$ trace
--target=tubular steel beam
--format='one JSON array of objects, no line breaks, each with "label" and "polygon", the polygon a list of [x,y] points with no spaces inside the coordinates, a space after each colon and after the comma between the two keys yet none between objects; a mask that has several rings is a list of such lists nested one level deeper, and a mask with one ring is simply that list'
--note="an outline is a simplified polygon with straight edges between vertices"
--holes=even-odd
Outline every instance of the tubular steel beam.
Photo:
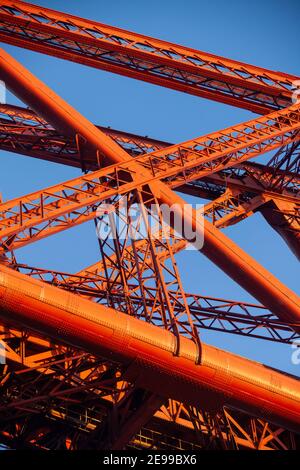
[{"label": "tubular steel beam", "polygon": [[[128,154],[112,140],[93,125],[45,85],[5,52],[1,50],[1,77],[12,91],[55,127],[73,138],[77,135],[85,143],[84,152],[94,152],[100,154],[102,164],[113,161],[122,163],[128,161]],[[280,318],[289,322],[299,325],[300,321],[300,300],[297,296],[211,224],[206,221],[204,226],[205,242],[201,252]],[[160,202],[174,206],[181,219],[185,209],[186,203],[164,184],[159,181],[153,181],[153,174],[136,162],[129,161],[135,176],[134,187],[145,184],[145,177],[151,184],[151,191],[155,193]],[[300,117],[299,106],[295,105],[288,109],[279,111],[274,118],[277,130],[276,134],[283,135],[289,129],[297,129],[300,124]],[[194,211],[184,218],[185,227],[192,233],[198,233],[202,237],[204,228],[199,226],[197,215]],[[41,214],[43,218],[43,209]]]},{"label": "tubular steel beam", "polygon": [[134,78],[155,84],[247,109],[260,114],[265,114],[275,109],[288,106],[291,102],[292,86],[297,77],[279,72],[272,72],[268,70],[174,44],[102,24],[20,1],[10,0],[0,0],[0,40],[18,46]]},{"label": "tubular steel beam", "polygon": [[[7,438],[11,439],[9,446],[23,448],[29,442],[35,446],[58,448],[61,434],[50,431],[50,442],[47,443],[45,427],[42,423],[46,414],[54,429],[62,423],[65,434],[63,448],[74,449],[100,448],[101,444],[101,436],[105,437],[105,423],[108,418],[107,409],[112,410],[112,404],[122,404],[119,415],[121,420],[113,418],[113,426],[126,420],[128,415],[127,410],[131,413],[146,396],[141,390],[140,396],[132,395],[133,401],[124,403],[124,396],[135,388],[123,382],[119,366],[69,347],[31,334],[27,331],[0,325],[0,337],[6,350],[7,364],[4,369],[0,382],[3,392],[0,396],[1,419],[0,440]],[[206,411],[200,407],[194,407],[168,399],[145,427],[138,432],[132,443],[143,448],[143,444],[154,445],[160,450],[167,443],[169,448],[185,450],[197,447],[231,449],[243,448],[264,450],[296,448],[300,436],[283,429],[263,420],[229,408],[224,408],[217,414]],[[27,402],[32,401],[27,407],[23,405],[25,396]],[[22,409],[17,407],[23,397]],[[104,433],[93,432],[104,428]],[[37,424],[27,426],[32,420]],[[55,397],[55,390],[61,393]],[[81,431],[83,439],[78,438]]]},{"label": "tubular steel beam", "polygon": [[283,238],[300,262],[300,201],[295,204],[273,199],[267,204],[259,209],[260,212],[267,221],[279,234]]},{"label": "tubular steel beam", "polygon": [[300,416],[300,380],[265,366],[203,344],[200,352],[194,342],[185,338],[181,339],[179,354],[175,356],[176,340],[173,334],[106,307],[92,303],[75,295],[26,276],[1,265],[0,270],[0,293],[1,305],[0,316],[5,323],[23,326],[51,338],[57,338],[62,342],[120,362],[127,367],[126,380],[134,380],[135,384],[160,395],[186,401],[190,404],[198,405],[204,398],[206,409],[217,410],[226,405],[269,420],[290,430],[299,430]]},{"label": "tubular steel beam", "polygon": [[[292,344],[300,339],[299,334],[295,333],[293,329],[294,325],[289,325],[279,320],[261,305],[238,301],[200,295],[185,292],[185,296],[195,327],[199,329],[206,329],[270,341],[288,344]],[[100,273],[100,265],[85,271],[78,275],[19,264],[9,266],[27,275],[77,294],[81,295],[101,303],[107,302],[107,280],[104,273]],[[129,285],[129,295],[126,296],[135,308],[131,314],[137,318],[142,318],[143,299],[135,292],[137,285]],[[124,311],[123,303],[125,298],[124,290],[121,283],[115,282],[112,296],[117,310]],[[176,312],[184,312],[185,304],[178,295],[175,307]],[[153,296],[146,299],[147,304],[155,304],[156,294],[154,287],[146,289]],[[152,323],[158,325],[161,321],[160,315],[153,315]],[[175,296],[176,291],[170,291],[171,295]]]}]

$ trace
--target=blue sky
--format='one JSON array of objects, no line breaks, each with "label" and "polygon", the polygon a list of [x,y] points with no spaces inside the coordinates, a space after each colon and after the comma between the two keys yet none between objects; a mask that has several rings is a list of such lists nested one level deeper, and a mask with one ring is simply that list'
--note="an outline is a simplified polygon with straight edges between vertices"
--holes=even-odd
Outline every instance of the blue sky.
[{"label": "blue sky", "polygon": [[[34,3],[91,19],[260,66],[300,76],[300,53],[299,26],[300,2],[296,0],[268,0],[251,2],[232,0],[225,2],[221,0],[199,1],[154,0],[150,2],[113,0],[109,2],[92,0],[80,1],[39,1]],[[5,49],[89,119],[100,124],[173,142],[179,142],[253,118],[252,113],[152,85],[74,64],[3,44]],[[93,225],[89,223],[24,248],[16,252],[19,261],[33,265],[74,272],[94,262],[98,258],[97,243]],[[281,239],[258,214],[235,226],[227,229],[226,233],[243,248],[286,284],[299,294],[299,264]],[[79,174],[77,170],[7,153],[1,152],[0,192],[5,200],[60,182]],[[178,260],[185,289],[189,292],[240,300],[252,300],[248,294],[200,254],[190,250],[179,254]],[[207,342],[248,357],[299,375],[300,367],[291,364],[291,350],[289,346],[276,345],[266,342],[204,331],[201,335]],[[9,94],[8,101],[14,103],[18,102]]]}]

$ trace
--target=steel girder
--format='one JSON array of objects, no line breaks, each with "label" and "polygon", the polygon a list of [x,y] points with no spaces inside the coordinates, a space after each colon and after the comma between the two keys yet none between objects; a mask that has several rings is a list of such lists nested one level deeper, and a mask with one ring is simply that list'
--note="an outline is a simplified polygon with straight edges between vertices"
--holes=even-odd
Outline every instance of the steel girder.
[{"label": "steel girder", "polygon": [[105,357],[110,361],[121,362],[126,369],[124,379],[165,398],[171,395],[175,399],[197,406],[200,399],[204,400],[206,410],[216,410],[225,405],[242,410],[261,418],[265,417],[272,422],[292,431],[299,430],[300,412],[300,388],[298,379],[262,365],[203,344],[200,351],[192,340],[181,337],[179,350],[177,354],[176,338],[173,333],[136,319],[107,307],[92,303],[76,295],[51,286],[5,267],[0,266],[0,292],[2,307],[0,315],[4,322],[28,327],[32,330],[52,338],[59,338],[62,342],[71,346],[75,344],[79,347]]},{"label": "steel girder", "polygon": [[185,92],[248,109],[260,114],[265,114],[275,109],[290,105],[293,83],[298,77],[278,72],[272,72],[268,70],[152,38],[70,15],[19,1],[9,0],[0,0],[0,39],[8,43],[76,62]]},{"label": "steel girder", "polygon": [[[25,330],[0,326],[0,337],[6,350],[7,358],[7,365],[3,367],[1,383],[2,391],[0,399],[0,406],[4,406],[2,413],[0,436],[1,441],[14,448],[38,448],[75,449],[100,448],[102,431],[111,441],[118,431],[116,427],[119,421],[126,419],[127,413],[123,406],[127,394],[134,390],[122,379],[122,369],[120,365],[110,363],[78,350],[51,342],[46,339],[32,334]],[[272,424],[228,408],[221,409],[217,414],[202,410],[201,405],[194,407],[169,399],[164,404],[142,428],[131,441],[127,441],[127,448],[183,450],[204,448],[219,449],[293,449],[297,447],[298,436]],[[113,412],[115,416],[107,427],[106,420]],[[100,380],[96,387],[96,379]]]},{"label": "steel girder", "polygon": [[[277,74],[273,74],[272,79],[273,81],[275,77],[275,75],[277,75],[278,82],[277,83],[275,79],[274,83],[276,82],[276,83],[275,87],[279,87],[278,88],[282,87],[287,89],[290,88],[290,87],[291,83],[288,84],[288,79],[293,77],[289,77],[285,76],[287,79],[283,86],[284,79],[283,81],[283,74]],[[86,142],[83,142],[81,139],[82,135],[78,134],[74,137],[77,137],[77,139],[78,146],[83,156],[85,151],[90,151],[89,145],[86,146]],[[117,151],[117,147],[111,146],[111,142],[108,140],[106,140],[106,144],[109,144],[105,151],[104,152],[106,156],[110,154],[111,155],[110,149],[114,148],[115,150],[116,151]],[[219,99],[225,101],[223,95],[222,97],[222,92],[220,92],[220,88],[217,92],[215,89],[216,96],[215,99]],[[15,16],[17,16],[21,13],[19,12],[18,11],[18,6],[17,9],[10,10],[6,10],[7,13],[7,11],[11,14]],[[249,82],[253,81],[255,82],[257,78],[253,80],[254,74],[246,85],[254,88],[257,86],[252,84]],[[285,96],[287,105],[290,101],[291,93],[290,94],[290,89],[289,89],[288,93]],[[273,105],[277,107],[283,106],[283,102],[282,100],[280,105],[278,100],[276,103],[274,99],[273,99]],[[59,117],[63,119],[61,121],[62,127],[67,124],[66,119],[65,121],[66,116],[65,115],[65,119],[62,115]],[[223,75],[222,79],[227,78],[226,79],[228,83],[231,83],[231,78],[227,76],[226,78],[226,74],[226,71],[224,75],[224,72]],[[267,86],[268,87],[269,85],[270,89],[268,90],[270,94],[274,93],[274,89],[272,92],[271,90],[272,86],[269,82]],[[98,157],[97,161],[100,161],[100,155],[102,158],[102,155],[101,154],[96,152],[96,157]],[[38,20],[38,22],[40,22],[42,17],[40,17],[38,18],[33,16],[34,20]],[[87,139],[87,143],[91,144],[93,139]],[[262,80],[266,79],[266,76],[264,77],[263,78],[263,74],[261,74],[260,79]],[[280,81],[278,78],[279,75],[281,75],[281,79],[282,81],[283,82],[279,83]],[[128,173],[128,178],[130,179],[129,173],[132,174],[132,171],[131,171],[129,172]],[[245,80],[249,79],[249,77],[244,77],[244,81]],[[244,106],[243,100],[241,100],[241,105]],[[154,188],[152,184],[151,187],[152,192]],[[232,93],[233,89],[231,87],[230,93]],[[127,182],[127,175],[124,182]],[[44,22],[45,22],[45,18],[41,21]],[[64,131],[66,131],[67,127],[66,128],[65,126]],[[165,193],[167,192],[165,188],[164,189]],[[65,22],[64,24],[64,28],[66,26]],[[269,80],[271,75],[270,74],[268,79]],[[28,94],[29,98],[30,98],[30,93]],[[250,66],[248,70],[250,70],[251,67]],[[260,92],[262,92],[262,89],[260,89]],[[249,94],[247,97],[248,100],[249,96]],[[263,112],[262,109],[261,107],[261,112]],[[293,121],[290,121],[290,125],[292,122]],[[90,138],[92,135],[93,134],[90,134]],[[275,95],[273,95],[273,98],[274,98]],[[294,116],[291,118],[294,119]],[[105,145],[104,146],[102,150],[104,149]],[[231,75],[229,74],[231,73],[227,74],[227,75]],[[133,44],[132,42],[131,47]],[[92,130],[91,127],[90,130]],[[84,160],[84,158],[81,159]],[[171,163],[169,162],[168,162],[169,164]],[[177,201],[179,201],[178,198]],[[76,30],[76,25],[75,28]],[[278,98],[278,93],[277,96]],[[57,117],[56,115],[55,118]],[[103,157],[102,160],[103,162]],[[17,14],[16,12],[17,10]]]},{"label": "steel girder", "polygon": [[[277,192],[274,191],[270,192],[262,186],[255,183],[255,177],[263,173],[263,169],[261,168],[250,167],[252,171],[257,174],[253,177],[254,181],[246,182],[241,182],[240,177],[234,178],[234,171],[232,177],[226,178],[226,174],[224,174],[228,186],[234,190],[231,193],[232,198],[242,203],[246,203],[250,204],[250,209],[252,210],[250,199],[254,199],[255,195],[263,193],[264,197],[260,200],[257,198],[255,202],[258,202],[257,207],[258,207],[264,204],[269,200],[278,200],[288,204],[291,203],[290,208],[294,207],[295,216],[296,216],[298,197],[291,191],[286,190]],[[206,179],[201,187],[201,181],[194,184],[187,184],[182,187],[182,178],[181,174],[184,170],[180,164],[177,170],[179,174],[178,176],[179,182],[173,177],[170,183],[172,187],[177,187],[179,185],[178,189],[186,193],[193,193],[210,198],[215,197],[216,190],[211,190],[209,183]],[[222,186],[222,174],[214,179],[214,175],[212,173],[209,177],[211,184],[218,187]],[[288,182],[292,181],[294,185],[297,185],[297,174],[293,175],[284,175]],[[103,174],[105,178],[109,178],[112,168],[108,168],[107,172]],[[217,210],[219,206],[219,201],[210,205],[215,212],[214,206]],[[10,149],[19,150],[13,141]],[[36,147],[37,143],[31,142],[30,146]],[[34,201],[36,196],[35,194],[29,196]],[[37,228],[34,229],[35,236],[37,236]],[[243,211],[246,216],[249,211],[245,210]],[[27,149],[26,154],[32,154]],[[238,173],[242,172],[238,167],[237,172]],[[3,144],[2,149],[7,149]],[[175,171],[171,167],[170,172]],[[297,223],[294,230],[297,231]],[[3,213],[5,216],[5,205]],[[46,159],[49,156],[46,152]],[[44,231],[44,236],[48,235]],[[116,171],[114,167],[112,171]],[[193,191],[195,187],[197,191]],[[3,236],[5,236],[5,232],[3,232]],[[82,180],[85,181],[85,176]],[[30,204],[29,199],[27,204]],[[245,173],[247,176],[247,169]]]},{"label": "steel girder", "polygon": [[[300,159],[298,149],[300,144],[298,140],[280,149],[267,165],[261,165],[250,162],[243,163],[237,166],[216,174],[212,172],[208,176],[195,181],[190,181],[184,185],[180,185],[177,189],[186,193],[213,199],[225,191],[226,186],[245,194],[246,199],[254,195],[263,193],[271,197],[280,197],[284,201],[297,203],[300,181],[298,167]],[[9,105],[0,105],[1,120],[0,124],[1,136],[0,145],[1,149],[55,162],[80,167],[84,170],[96,170],[100,163],[96,160],[83,160],[76,143],[55,131],[48,123],[40,118],[30,110]],[[98,127],[114,140],[133,157],[171,146],[170,144],[147,137],[140,136],[109,128]],[[282,166],[286,163],[288,157],[289,163],[288,168],[282,170]],[[172,187],[176,187],[176,180],[172,179]],[[217,188],[210,191],[209,183]],[[181,170],[179,169],[179,179],[178,184],[180,184]]]},{"label": "steel girder", "polygon": [[[1,133],[0,148],[4,150],[18,153],[53,162],[81,168],[86,171],[93,171],[99,169],[99,163],[94,155],[85,155],[83,160],[76,142],[59,133],[48,123],[31,110],[7,104],[0,104],[0,127]],[[212,173],[208,176],[195,181],[191,181],[178,188],[188,194],[201,195],[200,189],[202,184],[207,183],[207,199],[214,198],[210,195],[208,183],[215,184],[220,190],[211,191],[213,195],[222,193],[226,185],[245,192],[258,194],[262,192],[270,194],[280,194],[284,200],[290,201],[294,199],[297,203],[300,183],[299,170],[300,159],[299,150],[299,142],[297,138],[293,143],[278,150],[267,165],[246,161],[223,172]],[[132,156],[140,156],[146,153],[173,146],[173,144],[147,137],[137,135],[114,129],[97,126],[120,145]],[[197,188],[197,192],[192,190],[194,183]]]},{"label": "steel girder", "polygon": [[[252,303],[200,295],[184,292],[185,297],[188,303],[194,324],[199,330],[206,329],[233,334],[275,342],[292,344],[298,341],[299,335],[293,330],[293,326],[279,320],[267,310],[264,306]],[[96,270],[91,269],[78,274],[77,275],[20,264],[14,264],[10,263],[9,266],[27,275],[85,297],[103,304],[107,303],[108,281],[102,265],[102,273],[98,265]],[[114,283],[114,289],[111,295],[113,300],[112,304],[116,310],[126,313],[127,309],[123,285],[119,280]],[[143,319],[143,300],[136,291],[136,285],[131,283],[128,296],[132,306],[131,314],[135,317]],[[151,287],[147,289],[151,294],[147,300],[147,304],[154,305],[157,296],[155,288]],[[183,299],[177,296],[177,301],[175,305],[175,309],[182,312],[186,309]],[[153,317],[151,323],[159,326],[161,319],[157,312]],[[186,334],[183,327],[181,333]],[[175,296],[175,291],[169,291]],[[186,320],[182,319],[184,325]]]},{"label": "steel girder", "polygon": [[[76,167],[82,168],[87,171],[99,169],[99,161],[86,159],[87,156],[94,159],[95,155],[86,155],[82,162],[78,146],[76,142],[61,134],[42,118],[29,109],[7,104],[0,104],[1,139],[0,144],[1,149]],[[226,178],[229,185],[241,190],[258,193],[263,191],[276,192],[287,198],[286,190],[291,195],[298,195],[300,182],[299,171],[300,160],[299,149],[299,139],[296,138],[293,143],[285,147],[280,148],[266,165],[247,161],[226,171]],[[175,145],[167,142],[106,127],[97,126],[114,140],[132,156],[138,156]],[[202,180],[225,186],[223,172],[211,174],[207,177],[195,182],[200,185]]]},{"label": "steel girder", "polygon": [[[143,163],[138,159],[129,159],[127,153],[112,140],[93,125],[7,54],[1,51],[1,75],[11,90],[35,109],[53,125],[58,127],[66,134],[85,142],[84,152],[98,152],[103,164],[113,161],[118,161],[122,176],[117,174],[117,183],[130,179],[126,191],[149,184],[153,193],[159,196],[160,203],[173,204],[181,218],[185,202],[160,181],[162,175],[154,172],[150,154],[142,157]],[[300,309],[299,300],[295,294],[289,290],[245,253],[223,234],[206,221],[205,226],[205,243],[201,251],[225,272],[239,283],[273,312],[291,322],[298,323],[300,318]],[[50,213],[53,209],[53,204],[47,205],[48,197],[57,199],[57,190],[60,202],[54,204],[56,214],[61,217],[70,212],[70,207],[75,209],[76,219],[80,219],[77,210],[85,207],[93,208],[105,192],[107,198],[116,193],[112,190],[107,190],[107,183],[102,183],[99,177],[106,176],[102,173],[95,172],[67,183],[52,188],[44,194],[42,190],[34,200],[34,212],[40,221],[48,223]],[[260,150],[254,149],[255,154],[261,151],[262,136],[265,131],[269,147],[283,145],[285,135],[288,141],[292,140],[295,132],[300,126],[300,114],[298,105],[294,105],[266,117],[262,117],[246,124],[247,131],[255,134]],[[207,146],[203,137],[204,161],[209,160],[204,164],[211,166],[211,162],[216,161],[213,155],[218,154],[218,158],[225,153],[223,149],[228,147],[230,153],[237,143],[238,148],[232,159],[235,164],[241,148],[248,148],[249,138],[248,133],[244,133],[245,125],[240,125],[229,131],[229,143],[224,142],[224,133],[216,133],[217,148]],[[8,228],[4,219],[6,235],[11,237],[6,243],[6,250],[12,247],[21,222],[22,229],[32,225],[34,218],[25,221],[28,209],[24,212],[22,208],[26,201],[31,202],[30,197],[1,205],[5,212],[13,211],[11,221],[18,220],[18,224]],[[175,146],[168,151],[160,150],[154,157],[159,159],[158,172],[177,165],[169,157],[178,151],[181,156],[185,154],[185,146]],[[197,216],[194,212],[189,220],[185,217],[185,222],[192,232],[203,231],[198,227]],[[192,156],[200,143],[196,141],[189,142],[187,149],[191,147]],[[114,180],[116,175],[117,166],[111,166]],[[95,214],[87,214],[86,209],[84,219],[93,218]],[[56,233],[59,229],[52,225],[49,232]],[[61,226],[68,226],[63,218]],[[67,210],[62,208],[65,203],[69,206]],[[235,137],[236,133],[240,133],[240,140]],[[124,191],[124,184],[117,191]],[[39,233],[46,235],[47,229]],[[57,211],[56,207],[62,205]]]},{"label": "steel girder", "polygon": [[[270,109],[288,105],[292,84],[296,77],[271,72],[261,68],[251,66],[169,43],[75,17],[21,2],[2,2],[2,32],[1,37],[4,41],[95,67],[101,68],[202,96],[247,108],[259,113],[266,113]],[[292,248],[299,258],[298,230],[282,227],[279,232]]]},{"label": "steel girder", "polygon": [[[243,167],[231,168],[231,174],[226,174],[226,170],[217,174],[211,172],[208,177],[182,184],[182,176],[179,168],[178,190],[188,194],[193,194],[210,199],[215,199],[216,195],[225,190],[224,196],[214,202],[207,208],[206,213],[219,228],[234,224],[258,210],[267,215],[266,219],[270,224],[283,238],[299,258],[300,254],[298,206],[299,202],[298,191],[300,179],[298,170],[299,158],[298,149],[300,141],[296,141],[279,150],[267,166],[248,163]],[[99,166],[99,162],[84,159],[78,148],[77,144],[57,133],[53,128],[34,113],[24,109],[7,105],[1,105],[0,110],[2,117],[0,148],[47,160],[80,167],[84,170],[95,169]],[[153,151],[170,146],[171,144],[107,128],[99,128],[108,135],[133,156]],[[268,213],[274,214],[274,210],[269,211],[270,206],[269,201],[279,206],[284,218],[284,210],[288,206],[288,216],[284,219],[285,224],[273,223]],[[176,187],[176,178],[172,177],[172,187]],[[226,215],[221,221],[217,220],[224,211]],[[255,195],[263,193],[263,197],[259,198]],[[243,181],[240,176],[244,168]],[[297,172],[293,173],[290,170],[295,168]],[[284,164],[285,171],[280,170]],[[225,178],[225,184],[222,178],[222,173]]]},{"label": "steel girder", "polygon": [[279,234],[286,242],[300,261],[300,206],[299,202],[295,204],[291,203],[284,203],[283,201],[271,199],[268,203],[261,208],[260,211],[267,221]]}]

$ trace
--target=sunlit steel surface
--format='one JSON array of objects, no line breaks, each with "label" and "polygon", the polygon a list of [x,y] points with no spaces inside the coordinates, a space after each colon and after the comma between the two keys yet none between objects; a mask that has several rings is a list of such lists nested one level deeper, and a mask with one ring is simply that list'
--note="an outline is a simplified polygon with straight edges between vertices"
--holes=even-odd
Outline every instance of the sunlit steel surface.
[{"label": "sunlit steel surface", "polygon": [[[259,211],[299,258],[299,149],[300,107],[292,102],[293,85],[297,77],[245,64],[22,2],[0,1],[0,38],[4,42],[247,109],[262,115],[247,122],[175,145],[93,125],[2,49],[0,78],[30,109],[0,105],[0,149],[82,168],[84,176],[0,204],[0,316],[3,322],[1,333],[8,361],[0,381],[0,408],[4,414],[0,426],[1,442],[17,447],[62,448],[82,448],[99,447],[115,449],[127,447],[190,448],[186,436],[193,441],[193,448],[297,448],[300,423],[300,386],[297,378],[204,344],[199,335],[202,327],[235,334],[289,343],[297,338],[300,328],[300,299],[295,294],[221,232],[222,228],[235,224]],[[61,273],[23,266],[16,262],[14,250],[92,219],[104,223],[96,211],[103,201],[111,201],[120,217],[120,196],[132,204],[139,203],[142,208],[141,220],[145,220],[152,204],[176,204],[180,215],[186,201],[173,192],[175,188],[181,192],[206,198],[204,227],[197,226],[197,212],[184,216],[185,224],[206,238],[201,252],[257,299],[261,306],[236,303],[247,315],[233,313],[234,302],[188,294],[184,291],[174,256],[187,245],[185,240],[178,240],[173,231],[171,243],[163,238],[163,214],[158,212],[158,233],[132,245],[128,233],[139,230],[128,218],[126,240],[99,239],[100,260],[76,274]],[[266,166],[248,161],[272,149],[277,151]],[[181,426],[182,432],[172,437],[174,426]],[[254,313],[255,309],[266,309],[262,317]],[[74,416],[82,416],[82,405],[87,422]],[[96,397],[101,399],[97,409],[93,404]]]}]

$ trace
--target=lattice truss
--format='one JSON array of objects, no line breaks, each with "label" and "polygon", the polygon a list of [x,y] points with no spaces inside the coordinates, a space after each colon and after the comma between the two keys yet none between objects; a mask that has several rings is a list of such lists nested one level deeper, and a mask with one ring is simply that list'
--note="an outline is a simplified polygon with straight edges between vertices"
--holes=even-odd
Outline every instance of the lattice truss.
[{"label": "lattice truss", "polygon": [[[213,364],[208,361],[208,346],[203,344],[199,332],[204,329],[276,342],[290,344],[300,339],[300,299],[223,234],[221,229],[237,223],[259,211],[300,259],[300,198],[300,105],[292,102],[293,85],[297,77],[252,66],[18,1],[0,0],[0,38],[3,42],[246,109],[260,115],[250,121],[178,144],[173,144],[95,125],[89,122],[5,52],[1,51],[1,79],[28,107],[24,108],[6,104],[0,104],[0,146],[3,150],[83,169],[82,176],[0,204],[0,340],[6,359],[0,378],[0,441],[13,448],[71,449],[88,448],[120,449],[124,448],[181,449],[293,449],[299,446],[300,408],[300,385],[298,379],[279,372],[264,372],[268,369],[246,360],[238,377],[248,373],[242,389],[237,383],[239,358],[220,351],[220,363]],[[175,367],[187,345],[196,351],[193,365],[199,376],[184,385],[184,400],[177,394],[183,379],[178,375],[159,391],[153,385],[160,378],[160,365],[144,370],[150,359],[143,356],[136,375],[131,373],[132,366],[124,356],[126,338],[133,334],[129,328],[122,333],[117,352],[96,353],[90,343],[77,340],[67,324],[53,332],[30,314],[26,298],[33,297],[34,289],[52,285],[51,293],[73,305],[84,305],[87,312],[93,307],[98,316],[112,308],[122,318],[127,315],[148,331],[148,324],[153,326],[159,347],[160,328],[175,342],[169,362]],[[209,297],[184,291],[175,257],[191,240],[180,235],[172,223],[166,224],[161,205],[175,203],[183,209],[185,203],[178,193],[206,199],[204,225],[197,226],[198,214],[191,209],[185,217],[187,224],[205,237],[201,252],[258,300],[257,304]],[[93,219],[99,236],[99,260],[76,274],[18,264],[16,251],[29,244]],[[211,391],[212,399],[200,392],[197,400],[193,398],[192,382]],[[43,317],[48,307],[46,296],[40,295],[36,307]],[[266,165],[252,159],[270,151],[274,154]],[[203,386],[204,368],[214,370],[209,385]],[[20,305],[9,300],[19,288],[23,292]],[[267,393],[273,393],[272,413],[265,402]],[[17,290],[8,283],[6,276],[16,280]]]}]

